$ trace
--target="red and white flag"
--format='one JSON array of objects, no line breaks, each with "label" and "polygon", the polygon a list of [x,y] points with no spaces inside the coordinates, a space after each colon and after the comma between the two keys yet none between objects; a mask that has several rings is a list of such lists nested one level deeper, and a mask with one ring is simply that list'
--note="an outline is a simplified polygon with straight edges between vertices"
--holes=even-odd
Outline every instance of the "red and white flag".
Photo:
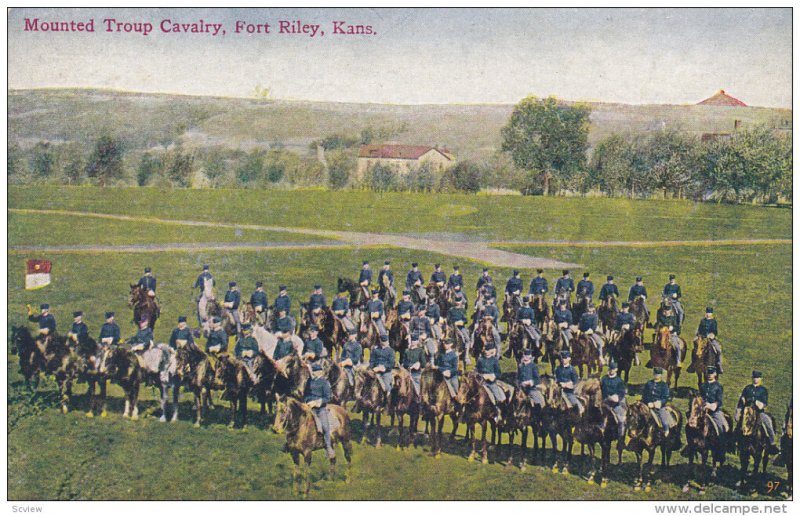
[{"label": "red and white flag", "polygon": [[51,262],[47,260],[32,259],[27,261],[26,274],[25,289],[30,290],[42,288],[50,284],[51,280]]}]

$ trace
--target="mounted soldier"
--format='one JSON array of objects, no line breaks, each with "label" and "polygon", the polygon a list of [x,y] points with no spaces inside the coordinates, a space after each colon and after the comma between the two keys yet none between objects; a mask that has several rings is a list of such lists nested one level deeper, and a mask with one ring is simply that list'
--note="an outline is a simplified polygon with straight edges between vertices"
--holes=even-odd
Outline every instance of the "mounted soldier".
[{"label": "mounted soldier", "polygon": [[211,319],[211,331],[208,336],[206,343],[206,353],[212,353],[217,354],[226,352],[228,347],[228,335],[222,327],[221,320],[218,316]]},{"label": "mounted soldier", "polygon": [[421,272],[418,267],[418,263],[414,262],[411,269],[407,274],[405,285],[406,290],[409,290],[416,294],[416,303],[418,304],[426,300],[427,295],[423,281],[423,277]]},{"label": "mounted soldier", "polygon": [[680,300],[682,295],[680,286],[675,282],[676,278],[675,274],[669,274],[669,282],[664,286],[663,293],[663,297],[670,300],[676,316],[677,327],[677,333],[680,334],[680,328],[684,320],[684,311]]},{"label": "mounted soldier", "polygon": [[505,289],[505,302],[513,306],[512,303],[516,302],[518,304],[513,308],[516,309],[519,305],[520,298],[523,288],[523,282],[520,277],[520,273],[518,270],[514,270],[511,278],[508,279]]},{"label": "mounted soldier", "polygon": [[442,340],[440,339],[435,339],[430,335],[424,332],[419,334],[419,341],[421,349],[423,350],[427,358],[427,362],[433,363],[438,352],[438,344],[436,344]]},{"label": "mounted soldier", "polygon": [[529,288],[529,295],[531,299],[531,305],[535,315],[534,320],[539,328],[543,330],[545,317],[548,313],[548,307],[545,296],[549,288],[547,280],[543,275],[543,269],[539,268],[536,275],[531,281]]},{"label": "mounted soldier", "polygon": [[712,307],[707,307],[705,311],[705,317],[700,322],[695,337],[695,346],[697,346],[697,337],[706,338],[715,355],[716,361],[716,370],[719,374],[723,373],[721,365],[721,361],[722,347],[715,337],[718,335],[718,327]]},{"label": "mounted soldier", "polygon": [[339,363],[344,369],[347,375],[350,385],[354,386],[354,373],[353,368],[361,364],[363,357],[363,349],[357,338],[357,332],[355,328],[348,330],[348,339],[344,345],[342,351],[340,358]]},{"label": "mounted soldier", "polygon": [[568,308],[566,301],[562,300],[558,306],[554,313],[554,321],[556,324],[564,341],[563,347],[569,347],[572,339],[572,332],[571,327],[573,324],[572,312]]},{"label": "mounted soldier", "polygon": [[379,298],[380,292],[378,289],[374,289],[372,293],[372,299],[367,304],[367,309],[370,319],[377,329],[379,336],[388,335],[385,325],[385,321],[384,302]]},{"label": "mounted soldier", "polygon": [[533,344],[537,349],[541,349],[541,335],[534,323],[535,317],[534,309],[530,307],[530,298],[526,296],[522,300],[522,305],[517,314],[517,322],[522,325],[523,329],[527,333]]},{"label": "mounted soldier", "polygon": [[658,328],[667,327],[670,332],[670,342],[676,354],[677,364],[680,364],[682,360],[681,353],[681,343],[679,335],[677,331],[679,324],[676,316],[673,312],[671,304],[667,304],[658,312],[657,319],[657,329],[654,335],[654,339],[658,334]]},{"label": "mounted soldier", "polygon": [[459,302],[461,302],[466,310],[466,308],[468,305],[468,299],[466,295],[463,290],[463,286],[460,284],[455,284],[452,291],[451,295],[451,299],[452,305],[454,305]]},{"label": "mounted soldier", "polygon": [[243,363],[253,385],[259,382],[254,369],[255,359],[259,353],[258,343],[252,335],[253,329],[249,323],[242,325],[242,335],[237,341],[234,350],[235,357]]},{"label": "mounted soldier", "polygon": [[193,286],[193,288],[199,289],[201,295],[206,288],[206,282],[211,282],[211,287],[215,286],[215,280],[213,276],[210,272],[208,264],[204,264],[202,268],[202,272],[198,276]]},{"label": "mounted soldier", "polygon": [[[757,412],[760,423],[764,427],[769,439],[769,445],[768,454],[776,454],[780,451],[775,445],[775,431],[773,425],[773,419],[767,411],[768,397],[768,390],[762,385],[763,375],[760,371],[753,370],[752,375],[752,384],[746,386],[743,390],[734,413],[734,421],[740,424],[742,417],[743,409],[747,406],[753,406]],[[759,467],[756,462],[756,469]]]},{"label": "mounted soldier", "polygon": [[309,362],[315,362],[326,356],[326,351],[322,341],[319,338],[319,328],[316,324],[311,324],[308,329],[309,333],[309,336],[304,345],[302,352],[301,358]]},{"label": "mounted soldier", "polygon": [[730,431],[727,420],[722,409],[724,394],[722,385],[717,380],[717,370],[713,367],[708,367],[706,373],[706,382],[700,387],[700,393],[705,404],[704,407],[709,416],[711,417],[719,431],[720,439],[724,450],[727,446],[727,438]]},{"label": "mounted soldier", "polygon": [[[464,303],[461,301],[457,301],[455,305],[449,309],[447,317],[447,322],[454,330],[460,334],[463,340],[465,348],[465,364],[471,364],[470,351],[472,344],[472,338],[467,326],[468,322],[464,308]],[[456,339],[454,335],[452,339]]]},{"label": "mounted soldier", "polygon": [[643,301],[642,305],[644,309],[645,317],[646,321],[649,321],[650,314],[649,309],[646,302],[647,298],[647,292],[646,288],[643,283],[643,278],[637,275],[635,284],[631,287],[629,291],[628,302],[632,304],[638,298],[642,298],[644,302]]},{"label": "mounted soldier", "polygon": [[288,288],[284,285],[279,285],[279,295],[275,298],[273,306],[274,306],[275,315],[277,316],[281,310],[284,311],[286,316],[291,317],[291,299],[288,294]]},{"label": "mounted soldier", "polygon": [[[501,347],[501,337],[499,331],[499,326],[500,314],[498,308],[494,303],[496,299],[490,297],[485,300],[485,306],[483,310],[480,314],[480,320],[491,319],[493,343],[499,355]],[[473,342],[478,338],[478,334],[480,330],[480,325],[476,323],[474,331]]]},{"label": "mounted soldier", "polygon": [[410,334],[409,324],[415,313],[414,304],[411,300],[411,291],[407,289],[403,291],[402,297],[397,306],[398,319],[405,328],[408,334]]},{"label": "mounted soldier", "polygon": [[495,423],[500,422],[501,414],[500,406],[506,399],[506,395],[504,391],[498,383],[501,372],[498,357],[498,349],[488,347],[483,350],[483,355],[477,359],[475,370],[483,379],[483,384],[490,394],[496,411],[494,418]]},{"label": "mounted soldier", "polygon": [[445,338],[442,342],[444,348],[444,352],[436,356],[435,362],[433,367],[440,370],[447,384],[452,398],[455,398],[458,391],[459,384],[458,375],[458,355],[453,349],[453,341]]},{"label": "mounted soldier", "polygon": [[194,351],[198,349],[195,343],[191,329],[187,325],[187,317],[182,315],[177,318],[177,327],[173,329],[169,341],[169,346],[174,349],[186,348]]},{"label": "mounted soldier", "polygon": [[68,339],[67,344],[73,348],[81,348],[86,343],[89,338],[88,326],[82,321],[83,311],[75,311],[73,314],[73,323],[70,330],[67,334]]},{"label": "mounted soldier", "polygon": [[[482,313],[490,300],[495,301],[497,297],[497,293],[491,277],[487,276],[479,278],[481,286],[478,290],[475,305],[475,309],[478,313]],[[488,269],[485,270],[488,275]],[[485,280],[482,283],[481,280]]]},{"label": "mounted soldier", "polygon": [[409,347],[402,360],[402,366],[409,371],[415,391],[419,397],[420,394],[420,383],[422,370],[427,364],[427,360],[426,351],[420,345],[420,334],[412,333]]},{"label": "mounted soldier", "polygon": [[583,314],[578,322],[578,331],[589,336],[597,348],[599,359],[601,364],[605,364],[603,345],[603,340],[598,331],[598,316],[592,303],[587,306],[587,311]]},{"label": "mounted soldier", "polygon": [[256,314],[256,322],[261,326],[265,326],[267,321],[268,303],[268,298],[261,281],[257,281],[255,284],[255,289],[250,298],[250,303]]},{"label": "mounted soldier", "polygon": [[149,320],[146,318],[142,318],[139,322],[138,331],[134,336],[127,340],[127,343],[130,347],[130,351],[145,350],[150,349],[154,344],[154,338],[152,328],[149,327]]},{"label": "mounted soldier", "polygon": [[433,332],[433,335],[436,340],[441,340],[442,336],[442,325],[444,322],[439,304],[433,299],[429,297],[427,306],[425,308],[425,315],[428,319]]},{"label": "mounted soldier", "polygon": [[485,283],[492,283],[492,279],[489,273],[489,268],[483,267],[482,274],[477,281],[476,286],[476,292],[480,292]]},{"label": "mounted soldier", "polygon": [[26,305],[29,322],[39,323],[39,333],[37,340],[40,346],[40,351],[44,351],[46,341],[55,337],[56,333],[56,321],[54,317],[50,312],[49,303],[42,303],[40,306],[40,314],[34,315],[30,305]]},{"label": "mounted soldier", "polygon": [[591,273],[588,272],[583,272],[583,279],[579,281],[577,285],[576,296],[576,304],[578,299],[586,299],[588,304],[592,303],[594,292],[594,286],[592,281],[588,279]]},{"label": "mounted soldier", "polygon": [[121,341],[121,334],[119,326],[115,321],[115,314],[112,310],[105,313],[105,322],[101,328],[100,333],[98,338],[98,342],[100,349],[106,348],[112,346],[116,346]]},{"label": "mounted soldier", "polygon": [[523,352],[517,371],[517,385],[530,399],[533,405],[543,409],[545,403],[544,396],[537,386],[540,382],[540,377],[537,365],[533,362],[533,354],[532,349],[526,348]]},{"label": "mounted soldier", "polygon": [[[610,337],[612,343],[616,346],[618,346],[623,336],[624,332],[631,331],[635,328],[635,317],[629,312],[630,304],[624,301],[621,306],[621,311],[616,316],[614,329]],[[634,354],[634,363],[639,366],[640,360],[638,354]]]},{"label": "mounted soldier", "polygon": [[433,335],[433,328],[430,321],[427,316],[427,306],[420,304],[415,311],[416,313],[410,322],[408,329],[409,329],[409,337],[415,333],[419,334],[424,333],[428,335]]},{"label": "mounted soldier", "polygon": [[348,331],[355,328],[355,325],[349,316],[349,312],[350,308],[347,291],[342,291],[334,299],[332,303],[332,311],[335,318],[342,322],[344,329]]},{"label": "mounted soldier", "polygon": [[277,362],[289,356],[298,354],[291,339],[291,332],[279,329],[276,333],[278,340],[273,353],[273,359]]},{"label": "mounted soldier", "polygon": [[378,279],[377,279],[381,301],[388,306],[394,306],[396,298],[396,292],[394,284],[394,277],[393,272],[391,269],[391,262],[388,260],[384,260],[384,265],[378,275]]},{"label": "mounted soldier", "polygon": [[146,292],[149,297],[155,297],[156,295],[157,280],[152,274],[151,267],[144,267],[144,274],[139,280],[137,285],[141,288]]},{"label": "mounted soldier", "polygon": [[279,332],[285,334],[288,341],[291,337],[295,330],[295,320],[289,316],[282,306],[278,311],[278,314],[274,324],[274,329],[275,333]]},{"label": "mounted soldier", "polygon": [[670,399],[670,393],[669,386],[663,380],[664,370],[659,367],[654,367],[653,372],[653,379],[649,380],[645,385],[642,392],[642,402],[649,408],[656,421],[660,423],[660,427],[665,439],[668,437],[671,427],[671,422],[667,406]]},{"label": "mounted soldier", "polygon": [[[626,423],[627,405],[625,397],[627,392],[627,388],[624,381],[618,376],[618,365],[614,360],[610,360],[608,367],[608,373],[602,378],[600,382],[603,405],[613,413],[618,425],[619,447],[620,449],[624,448],[624,440]],[[601,428],[604,429],[601,424]]]},{"label": "mounted soldier", "polygon": [[370,265],[368,261],[362,261],[362,268],[359,273],[359,285],[363,293],[363,299],[370,299],[370,286],[372,279],[372,271]]},{"label": "mounted soldier", "polygon": [[388,335],[382,335],[379,341],[379,346],[371,350],[370,354],[369,367],[377,376],[384,391],[387,402],[392,388],[392,370],[395,364],[395,352],[389,345]]},{"label": "mounted soldier", "polygon": [[447,280],[445,273],[441,269],[441,264],[436,263],[434,267],[435,267],[434,271],[431,275],[430,279],[430,283],[436,285],[440,289],[444,288],[445,284]]},{"label": "mounted soldier", "polygon": [[602,286],[599,294],[599,298],[603,305],[609,308],[616,308],[616,301],[619,297],[619,291],[617,286],[614,282],[614,277],[611,275],[607,275],[607,282]]},{"label": "mounted soldier", "polygon": [[236,327],[236,334],[241,333],[241,325],[238,308],[241,301],[241,294],[238,289],[236,281],[231,281],[229,284],[229,288],[224,297],[223,306],[227,309],[228,313],[235,323]]},{"label": "mounted soldier", "polygon": [[318,363],[312,363],[309,367],[311,372],[311,376],[306,383],[304,390],[303,401],[312,411],[322,430],[323,438],[328,458],[332,460],[336,457],[335,451],[332,444],[329,411],[327,405],[330,401],[331,397],[331,387],[330,383],[326,377],[322,364]]},{"label": "mounted soldier", "polygon": [[322,312],[322,309],[327,307],[326,299],[323,293],[322,285],[315,283],[313,292],[310,296],[308,306],[310,313],[310,322],[317,323]]},{"label": "mounted soldier", "polygon": [[555,379],[561,388],[565,401],[571,409],[577,407],[580,414],[583,414],[584,408],[575,393],[575,388],[579,381],[579,377],[575,367],[571,365],[571,355],[569,350],[565,349],[560,352],[560,358],[561,362],[556,368],[554,372]]},{"label": "mounted soldier", "polygon": [[565,301],[568,307],[571,306],[570,301],[571,293],[575,290],[574,281],[570,276],[569,271],[565,269],[562,272],[562,276],[557,280],[553,291],[554,297],[553,306],[554,308],[559,305],[561,301]]},{"label": "mounted soldier", "polygon": [[448,290],[454,290],[457,285],[463,291],[463,278],[459,272],[459,268],[457,265],[453,267],[453,272],[448,279],[447,286]]}]

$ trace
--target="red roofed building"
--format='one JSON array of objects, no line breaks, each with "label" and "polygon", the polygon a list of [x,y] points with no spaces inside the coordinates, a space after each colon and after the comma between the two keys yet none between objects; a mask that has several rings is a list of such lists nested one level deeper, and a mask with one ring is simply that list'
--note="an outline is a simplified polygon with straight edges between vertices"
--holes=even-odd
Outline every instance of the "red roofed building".
[{"label": "red roofed building", "polygon": [[394,166],[399,173],[403,174],[426,163],[430,163],[433,167],[442,170],[455,164],[455,156],[446,149],[427,146],[388,144],[361,145],[358,156],[357,174],[359,178],[363,177],[364,173],[369,167],[379,164]]},{"label": "red roofed building", "polygon": [[712,105],[717,106],[740,107],[748,107],[745,103],[725,93],[725,90],[719,90],[719,92],[712,96],[698,103],[698,105]]}]

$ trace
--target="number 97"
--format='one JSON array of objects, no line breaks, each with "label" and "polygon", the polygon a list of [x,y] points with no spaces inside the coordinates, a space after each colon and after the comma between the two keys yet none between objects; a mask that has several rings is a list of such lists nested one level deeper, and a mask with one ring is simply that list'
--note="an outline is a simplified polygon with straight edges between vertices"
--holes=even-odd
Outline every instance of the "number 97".
[{"label": "number 97", "polygon": [[777,490],[778,490],[779,487],[781,483],[780,481],[768,481],[767,484],[768,493],[771,493]]}]

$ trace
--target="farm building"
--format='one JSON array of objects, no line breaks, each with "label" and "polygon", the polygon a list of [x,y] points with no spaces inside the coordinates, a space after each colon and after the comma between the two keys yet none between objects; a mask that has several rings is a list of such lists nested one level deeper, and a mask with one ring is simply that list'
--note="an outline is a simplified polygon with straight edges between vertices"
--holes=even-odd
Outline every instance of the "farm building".
[{"label": "farm building", "polygon": [[699,102],[698,105],[726,106],[729,107],[748,107],[745,103],[729,95],[723,90],[721,89],[714,95]]},{"label": "farm building", "polygon": [[443,170],[455,164],[455,156],[445,148],[426,146],[386,144],[361,145],[358,156],[357,171],[358,178],[363,177],[364,173],[369,167],[379,164],[392,166],[396,168],[399,174],[403,174],[426,163],[430,163],[433,167]]}]

